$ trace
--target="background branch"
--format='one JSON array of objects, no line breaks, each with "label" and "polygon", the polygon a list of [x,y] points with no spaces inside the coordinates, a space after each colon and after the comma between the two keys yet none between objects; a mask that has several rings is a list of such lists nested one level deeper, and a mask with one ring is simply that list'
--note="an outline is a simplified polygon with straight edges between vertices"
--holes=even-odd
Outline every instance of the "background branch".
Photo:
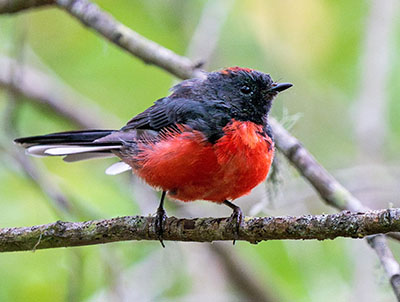
[{"label": "background branch", "polygon": [[279,124],[275,119],[271,118],[269,121],[273,130],[275,143],[277,147],[309,182],[319,194],[326,203],[340,210],[346,209],[357,212],[358,211],[365,211],[368,209],[334,178],[327,170],[323,168],[307,150],[303,147],[301,143]]},{"label": "background branch", "polygon": [[[100,113],[101,111],[96,104],[84,99],[84,97],[80,95],[65,85],[62,85],[53,78],[34,68],[26,65],[22,65],[14,60],[3,56],[0,59],[0,87],[4,88],[27,98],[27,100],[32,101],[46,108],[50,108],[61,117],[66,118],[78,126],[86,128],[94,128],[104,126],[105,122],[113,121],[112,116],[106,116]],[[12,70],[18,70],[18,74],[16,79],[11,79]]]},{"label": "background branch", "polygon": [[156,43],[140,35],[131,29],[118,22],[110,15],[100,10],[98,6],[86,0],[56,0],[57,5],[69,12],[71,15],[75,17],[85,25],[93,29],[113,43],[149,64],[154,64],[166,70],[179,78],[185,78],[198,77],[202,76],[201,72],[196,68],[196,64],[192,63],[188,58],[180,56]]},{"label": "background branch", "polygon": [[55,0],[0,0],[0,13],[14,13],[18,12],[22,10],[30,9],[36,7],[48,5],[52,4]]}]

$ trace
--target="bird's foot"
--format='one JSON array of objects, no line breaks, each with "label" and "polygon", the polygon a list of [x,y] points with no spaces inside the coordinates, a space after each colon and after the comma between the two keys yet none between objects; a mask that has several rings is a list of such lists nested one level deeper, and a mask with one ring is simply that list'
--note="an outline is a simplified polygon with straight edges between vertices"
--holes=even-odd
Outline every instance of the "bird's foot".
[{"label": "bird's foot", "polygon": [[166,211],[161,207],[159,207],[156,214],[154,228],[155,228],[155,232],[163,248],[165,248],[163,241],[164,226],[167,218]]},{"label": "bird's foot", "polygon": [[227,202],[223,202],[234,210],[228,220],[228,224],[229,226],[232,230],[234,234],[234,237],[233,244],[235,244],[236,240],[239,239],[239,235],[240,227],[242,226],[244,217],[243,214],[242,210],[237,206],[231,203],[226,201]]}]

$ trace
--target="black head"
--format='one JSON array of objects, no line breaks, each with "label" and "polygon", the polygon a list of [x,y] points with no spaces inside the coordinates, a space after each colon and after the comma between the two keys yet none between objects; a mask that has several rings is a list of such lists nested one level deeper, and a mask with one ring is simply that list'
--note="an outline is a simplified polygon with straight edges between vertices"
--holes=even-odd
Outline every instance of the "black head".
[{"label": "black head", "polygon": [[213,101],[223,102],[229,111],[229,115],[236,120],[251,121],[260,124],[264,124],[267,115],[271,107],[273,99],[278,93],[291,87],[293,84],[285,83],[275,83],[269,75],[252,69],[236,67],[231,67],[219,71],[207,73],[205,79],[193,79],[184,81],[173,88],[173,97],[184,97],[206,102]]},{"label": "black head", "polygon": [[275,83],[269,75],[252,69],[236,67],[232,67],[208,74],[207,81],[214,90],[210,94],[216,94],[218,99],[222,99],[231,106],[232,117],[238,120],[251,121],[260,124],[264,124],[264,120],[270,109],[274,98],[278,93],[291,87],[293,84],[285,83]]}]

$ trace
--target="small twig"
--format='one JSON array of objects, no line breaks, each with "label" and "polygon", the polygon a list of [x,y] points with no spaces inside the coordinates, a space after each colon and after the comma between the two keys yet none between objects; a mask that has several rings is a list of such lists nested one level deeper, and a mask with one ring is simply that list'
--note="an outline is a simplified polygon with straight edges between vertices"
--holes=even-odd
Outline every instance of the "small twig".
[{"label": "small twig", "polygon": [[43,234],[42,232],[39,236],[37,243],[33,246],[32,251],[35,252],[37,248],[41,242],[41,241]]},{"label": "small twig", "polygon": [[[361,238],[370,235],[395,231],[400,231],[400,208],[395,208],[358,213],[347,211],[329,215],[308,215],[296,217],[290,216],[251,218],[247,217],[240,231],[239,240],[257,243],[263,240],[292,239],[300,240],[311,239],[325,240],[340,237]],[[130,240],[157,240],[158,237],[154,230],[154,217],[128,216],[104,220],[99,220],[83,222],[65,222],[59,221],[49,224],[29,227],[9,228],[0,229],[0,252],[40,249],[60,247],[88,245]],[[212,218],[180,219],[171,216],[166,222],[164,234],[164,240],[181,241],[210,242],[220,240],[227,240],[231,241],[235,239],[235,234],[229,226],[228,218]],[[41,235],[40,244],[37,243]]]}]

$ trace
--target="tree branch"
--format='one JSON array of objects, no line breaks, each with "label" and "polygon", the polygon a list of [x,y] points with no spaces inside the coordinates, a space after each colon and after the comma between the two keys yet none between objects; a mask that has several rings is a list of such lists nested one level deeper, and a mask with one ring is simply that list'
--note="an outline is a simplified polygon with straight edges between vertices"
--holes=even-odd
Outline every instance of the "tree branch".
[{"label": "tree branch", "polygon": [[[315,239],[322,240],[340,237],[361,238],[370,235],[395,231],[400,231],[400,208],[370,211],[363,213],[356,213],[345,211],[335,214],[314,216],[308,215],[296,217],[288,216],[276,217],[246,218],[243,226],[240,230],[239,240],[257,243],[263,240],[290,239]],[[157,240],[158,236],[154,231],[154,217],[131,216],[83,222],[65,222],[59,221],[49,224],[29,227],[11,228],[0,229],[0,252],[30,250],[74,246],[79,246],[130,240]],[[181,241],[210,242],[220,240],[235,240],[235,235],[231,226],[228,222],[228,218],[210,218],[180,219],[171,217],[166,220],[164,240]]]},{"label": "tree branch", "polygon": [[400,276],[399,272],[400,270],[399,263],[395,259],[391,251],[386,242],[385,236],[381,235],[377,235],[375,236],[367,237],[367,241],[377,254],[381,264],[389,277],[389,280],[398,301],[400,301]]},{"label": "tree branch", "polygon": [[55,0],[0,0],[0,14],[11,13],[15,13],[23,10],[30,9],[36,7],[48,5],[52,4]]},{"label": "tree branch", "polygon": [[274,140],[277,147],[310,183],[319,194],[324,201],[329,205],[341,210],[347,209],[355,212],[359,211],[361,212],[369,210],[334,178],[327,170],[322,167],[308,151],[304,148],[300,142],[285,129],[274,119],[270,117],[269,121],[274,133]]},{"label": "tree branch", "polygon": [[68,12],[75,17],[85,25],[93,29],[113,43],[149,64],[154,64],[166,70],[179,78],[185,78],[198,77],[202,76],[201,71],[196,68],[196,64],[192,63],[188,58],[180,56],[156,43],[140,35],[131,29],[115,20],[112,16],[105,12],[100,10],[98,6],[86,0],[55,0],[56,4]]}]

